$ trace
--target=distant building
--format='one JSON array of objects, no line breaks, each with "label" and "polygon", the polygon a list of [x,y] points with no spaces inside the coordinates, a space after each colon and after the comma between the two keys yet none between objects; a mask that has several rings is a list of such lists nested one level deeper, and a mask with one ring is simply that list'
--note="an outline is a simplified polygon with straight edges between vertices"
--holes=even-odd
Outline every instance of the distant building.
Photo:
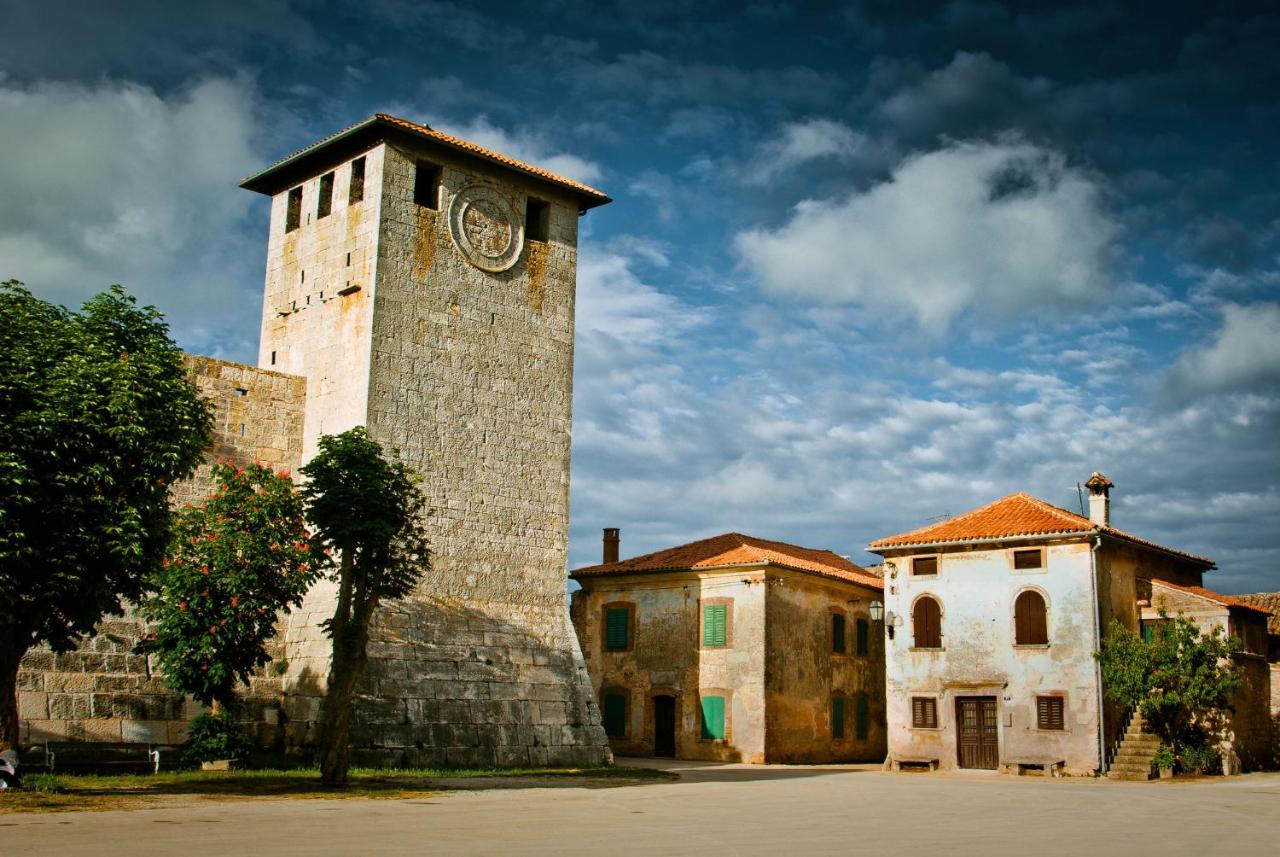
[{"label": "distant building", "polygon": [[612,748],[618,754],[752,762],[815,762],[883,760],[885,751],[884,662],[881,580],[837,554],[731,533],[619,562],[617,530],[605,530],[605,562],[570,574],[583,588],[573,594],[572,615]]},{"label": "distant building", "polygon": [[1280,717],[1280,592],[1246,594],[1235,596],[1238,601],[1270,612],[1267,627],[1267,637],[1266,656],[1270,666],[1271,685],[1270,712],[1273,717]]},{"label": "distant building", "polygon": [[[1087,518],[1020,493],[927,527],[873,542],[868,549],[885,557],[885,582],[888,745],[891,763],[926,762],[943,768],[1062,767],[1070,774],[1102,771],[1124,735],[1129,713],[1104,698],[1094,655],[1113,619],[1134,630],[1156,618],[1157,603],[1204,618],[1204,628],[1218,622],[1231,632],[1253,641],[1266,613],[1202,588],[1202,574],[1215,566],[1208,559],[1155,544],[1110,526],[1109,480],[1097,473],[1089,480],[1090,514]],[[1255,709],[1267,699],[1269,678],[1255,653],[1240,657],[1251,691],[1237,701],[1235,745],[1246,764],[1257,764],[1265,748]],[[1145,762],[1126,753],[1118,770],[1146,778]]]}]

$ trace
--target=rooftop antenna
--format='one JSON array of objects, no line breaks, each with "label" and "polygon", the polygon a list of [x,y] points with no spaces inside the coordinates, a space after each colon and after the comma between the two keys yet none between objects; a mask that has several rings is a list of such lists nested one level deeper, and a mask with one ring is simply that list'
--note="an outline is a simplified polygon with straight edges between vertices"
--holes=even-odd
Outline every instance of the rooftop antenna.
[{"label": "rooftop antenna", "polygon": [[1079,508],[1081,517],[1087,517],[1085,512],[1082,489],[1081,483],[1077,482],[1077,491]]}]

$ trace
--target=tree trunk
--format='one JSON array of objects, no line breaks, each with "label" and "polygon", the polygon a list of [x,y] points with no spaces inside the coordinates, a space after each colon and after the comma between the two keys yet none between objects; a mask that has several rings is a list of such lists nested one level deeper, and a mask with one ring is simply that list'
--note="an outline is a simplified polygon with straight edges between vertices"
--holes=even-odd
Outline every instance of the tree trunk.
[{"label": "tree trunk", "polygon": [[352,714],[354,693],[363,669],[363,658],[353,658],[350,653],[339,654],[335,645],[334,661],[324,702],[324,714],[320,739],[320,766],[322,783],[333,785],[342,785],[346,783],[349,763],[349,733]]},{"label": "tree trunk", "polygon": [[20,662],[26,651],[25,647],[20,649],[11,641],[15,634],[10,633],[0,635],[0,751],[19,748],[19,716],[17,694],[17,675]]}]

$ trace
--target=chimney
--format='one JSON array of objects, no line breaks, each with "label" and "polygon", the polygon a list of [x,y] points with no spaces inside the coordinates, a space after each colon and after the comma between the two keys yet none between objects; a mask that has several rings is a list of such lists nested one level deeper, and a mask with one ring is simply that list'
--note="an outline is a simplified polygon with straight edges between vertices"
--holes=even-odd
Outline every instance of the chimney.
[{"label": "chimney", "polygon": [[607,564],[619,562],[620,531],[619,528],[604,528],[603,533],[603,563]]},{"label": "chimney", "polygon": [[1097,526],[1110,526],[1110,504],[1109,493],[1114,484],[1099,472],[1095,471],[1084,485],[1089,491],[1089,520]]}]

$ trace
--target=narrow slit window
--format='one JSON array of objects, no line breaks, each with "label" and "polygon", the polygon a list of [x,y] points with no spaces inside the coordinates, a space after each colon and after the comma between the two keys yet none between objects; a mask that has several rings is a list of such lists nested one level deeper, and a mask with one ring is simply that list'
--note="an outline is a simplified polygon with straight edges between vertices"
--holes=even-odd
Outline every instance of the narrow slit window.
[{"label": "narrow slit window", "polygon": [[856,622],[856,655],[863,657],[867,656],[869,652],[869,624],[867,619],[859,618]]},{"label": "narrow slit window", "polygon": [[859,693],[855,702],[855,738],[858,740],[864,740],[868,739],[870,720],[870,713],[868,697],[866,693]]},{"label": "narrow slit window", "polygon": [[836,654],[844,654],[846,651],[846,619],[844,615],[839,613],[833,613],[831,616],[831,651]]},{"label": "narrow slit window", "polygon": [[831,735],[833,739],[843,739],[845,734],[845,701],[844,697],[838,696],[834,696],[831,701]]},{"label": "narrow slit window", "polygon": [[351,205],[362,201],[364,197],[365,167],[366,161],[363,156],[354,160],[351,165],[351,173],[349,189],[349,197],[348,204]]},{"label": "narrow slit window", "polygon": [[549,240],[550,204],[529,196],[526,206],[525,236],[528,241],[545,242]]},{"label": "narrow slit window", "polygon": [[318,219],[326,217],[331,213],[332,205],[335,173],[329,172],[321,177],[319,184],[319,195],[316,215]]},{"label": "narrow slit window", "polygon": [[285,229],[286,233],[293,231],[299,228],[301,221],[302,187],[298,186],[289,191],[287,199]]},{"label": "narrow slit window", "polygon": [[434,210],[438,208],[439,191],[441,176],[441,169],[438,165],[425,161],[417,161],[416,167],[414,189],[414,203],[418,206]]}]

